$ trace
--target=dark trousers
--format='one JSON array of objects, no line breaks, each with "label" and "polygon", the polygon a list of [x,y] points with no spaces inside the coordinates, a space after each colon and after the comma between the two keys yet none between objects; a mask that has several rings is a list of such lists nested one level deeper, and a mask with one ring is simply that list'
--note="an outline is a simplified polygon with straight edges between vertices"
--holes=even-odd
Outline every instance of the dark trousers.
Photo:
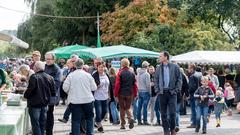
[{"label": "dark trousers", "polygon": [[82,119],[85,119],[83,118],[85,115],[86,123],[86,135],[91,135],[95,134],[93,132],[93,119],[94,115],[93,108],[93,103],[88,103],[84,104],[70,104],[70,108],[72,113],[72,135],[80,135],[80,127],[82,123],[81,124]]},{"label": "dark trousers", "polygon": [[[168,91],[164,91],[164,93],[162,94],[160,94],[160,107],[162,122],[163,127],[164,131],[164,133],[168,133],[172,130],[174,130],[176,125],[176,112],[177,100],[177,96],[176,94],[172,94]],[[169,115],[169,120],[168,118]]]},{"label": "dark trousers", "polygon": [[64,118],[67,122],[69,119],[69,115],[70,117],[71,111],[69,105],[68,105],[64,113],[63,119]]},{"label": "dark trousers", "polygon": [[45,127],[46,117],[47,107],[41,107],[37,108],[33,107],[29,107],[28,110],[31,121],[32,129],[34,135],[44,135],[44,131]]},{"label": "dark trousers", "polygon": [[53,131],[54,121],[54,113],[53,115],[54,109],[54,105],[49,105],[48,107],[47,116],[46,131],[46,135],[53,135]]}]

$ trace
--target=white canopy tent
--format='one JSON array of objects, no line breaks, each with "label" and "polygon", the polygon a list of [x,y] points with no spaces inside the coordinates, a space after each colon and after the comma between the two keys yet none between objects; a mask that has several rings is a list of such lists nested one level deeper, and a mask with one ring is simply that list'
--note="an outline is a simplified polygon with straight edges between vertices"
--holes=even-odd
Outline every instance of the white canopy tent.
[{"label": "white canopy tent", "polygon": [[176,62],[180,64],[188,64],[192,63],[199,64],[218,65],[225,65],[236,64],[240,64],[240,51],[194,51],[190,52],[178,55],[172,57],[171,60],[172,61]]},{"label": "white canopy tent", "polygon": [[0,33],[0,40],[6,41],[13,45],[18,46],[22,48],[27,49],[29,46],[29,44],[23,41],[12,35],[4,34],[5,33]]}]

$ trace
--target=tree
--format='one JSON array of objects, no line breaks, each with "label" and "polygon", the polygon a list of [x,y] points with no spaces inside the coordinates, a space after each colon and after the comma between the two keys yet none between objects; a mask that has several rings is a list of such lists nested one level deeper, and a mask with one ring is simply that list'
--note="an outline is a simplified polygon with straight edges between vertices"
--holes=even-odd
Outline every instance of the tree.
[{"label": "tree", "polygon": [[102,34],[101,38],[104,43],[107,44],[130,44],[137,33],[143,31],[148,34],[152,32],[155,25],[159,23],[168,23],[172,25],[175,24],[178,13],[176,9],[171,9],[166,6],[168,5],[161,5],[161,1],[159,0],[136,0],[132,2],[128,5],[128,6],[124,8],[118,5],[116,5],[115,10],[114,12],[110,12],[103,14],[101,25]]},{"label": "tree", "polygon": [[239,16],[240,14],[240,1],[238,0],[189,0],[187,1],[188,7],[188,11],[190,20],[195,21],[197,17],[201,20],[205,21],[206,23],[210,23],[221,29],[224,33],[226,33],[231,43],[235,43],[236,44],[239,39],[240,20]]}]

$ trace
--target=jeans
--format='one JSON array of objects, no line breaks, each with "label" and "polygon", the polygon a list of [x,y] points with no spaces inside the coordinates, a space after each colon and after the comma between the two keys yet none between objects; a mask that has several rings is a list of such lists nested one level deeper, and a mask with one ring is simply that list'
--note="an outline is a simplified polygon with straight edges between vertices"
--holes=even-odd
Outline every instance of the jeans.
[{"label": "jeans", "polygon": [[69,120],[69,117],[71,113],[71,110],[69,106],[67,106],[66,110],[65,110],[63,118],[67,121]]},{"label": "jeans", "polygon": [[157,95],[157,98],[155,104],[155,108],[154,108],[157,120],[157,122],[161,123],[160,122],[160,95]]},{"label": "jeans", "polygon": [[95,134],[93,132],[93,120],[94,116],[93,107],[93,103],[91,102],[92,103],[80,104],[70,104],[70,109],[72,113],[72,124],[71,129],[72,127],[71,131],[72,129],[72,135],[80,135],[80,125],[82,118],[83,120],[83,115],[86,121],[86,135],[91,135]]},{"label": "jeans", "polygon": [[117,108],[117,104],[114,100],[113,102],[110,102],[111,116],[112,114],[113,123],[116,124],[119,120],[119,114]]},{"label": "jeans", "polygon": [[180,114],[181,102],[179,103],[177,103],[176,114],[176,126],[179,127],[180,125]]},{"label": "jeans", "polygon": [[47,116],[46,131],[46,135],[53,135],[53,131],[54,121],[54,114],[53,113],[54,109],[54,105],[49,105],[48,107]]},{"label": "jeans", "polygon": [[[171,94],[170,91],[164,91],[163,94],[160,94],[160,106],[161,114],[163,129],[164,129],[164,133],[168,133],[171,131],[169,130],[174,130],[176,125],[176,113],[177,99],[177,95],[175,94]],[[168,120],[168,116],[169,114],[169,118]]]},{"label": "jeans", "polygon": [[95,100],[94,105],[95,105],[96,119],[96,123],[100,125],[98,126],[102,126],[101,123],[102,120],[104,119],[107,112],[108,106],[108,101],[106,100]]},{"label": "jeans", "polygon": [[31,121],[32,129],[34,135],[44,135],[45,125],[47,117],[47,107],[43,107],[37,108],[33,107],[29,107],[28,110]]},{"label": "jeans", "polygon": [[150,121],[152,124],[155,116],[154,112],[155,114],[154,108],[155,110],[155,105],[157,97],[158,96],[153,96],[155,97],[150,97],[150,99],[149,103],[148,108],[150,108],[151,111],[150,116]]},{"label": "jeans", "polygon": [[146,122],[147,122],[148,105],[150,98],[150,93],[148,92],[139,92],[138,105],[138,121],[141,121],[142,119],[142,107],[143,109],[143,121]]},{"label": "jeans", "polygon": [[133,115],[135,121],[137,118],[138,112],[137,114],[138,110],[138,99],[134,99],[132,104],[133,108]]},{"label": "jeans", "polygon": [[207,126],[207,122],[208,110],[208,106],[201,106],[197,105],[196,108],[196,126],[199,127],[200,127],[201,117],[202,115],[203,124],[203,128],[206,128]]},{"label": "jeans", "polygon": [[191,125],[196,125],[196,111],[195,102],[195,98],[194,97],[190,97],[190,101],[191,115]]}]

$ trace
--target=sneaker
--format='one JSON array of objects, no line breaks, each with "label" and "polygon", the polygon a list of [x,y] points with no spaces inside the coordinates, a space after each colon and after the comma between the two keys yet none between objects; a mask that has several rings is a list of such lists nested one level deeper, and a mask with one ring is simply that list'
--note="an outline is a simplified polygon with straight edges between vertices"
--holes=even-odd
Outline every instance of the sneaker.
[{"label": "sneaker", "polygon": [[156,123],[152,125],[154,126],[162,126],[161,123],[162,122],[156,122]]},{"label": "sneaker", "polygon": [[125,126],[121,126],[120,128],[121,130],[125,130],[126,129]]},{"label": "sneaker", "polygon": [[97,130],[102,133],[104,133],[103,127],[102,126],[97,129]]},{"label": "sneaker", "polygon": [[196,125],[192,125],[191,123],[191,125],[186,128],[196,128]]},{"label": "sneaker", "polygon": [[143,125],[143,123],[142,122],[138,122],[138,125]]},{"label": "sneaker", "polygon": [[202,133],[202,134],[206,134],[207,132],[206,128],[203,128]]},{"label": "sneaker", "polygon": [[195,132],[198,133],[200,129],[200,127],[196,127]]},{"label": "sneaker", "polygon": [[151,125],[146,121],[144,121],[143,125]]},{"label": "sneaker", "polygon": [[59,119],[57,120],[63,123],[67,123],[68,121],[63,118],[64,119]]},{"label": "sneaker", "polygon": [[133,129],[134,127],[134,120],[132,118],[129,122],[129,129]]},{"label": "sneaker", "polygon": [[175,128],[175,132],[179,132],[180,129],[177,125]]}]

